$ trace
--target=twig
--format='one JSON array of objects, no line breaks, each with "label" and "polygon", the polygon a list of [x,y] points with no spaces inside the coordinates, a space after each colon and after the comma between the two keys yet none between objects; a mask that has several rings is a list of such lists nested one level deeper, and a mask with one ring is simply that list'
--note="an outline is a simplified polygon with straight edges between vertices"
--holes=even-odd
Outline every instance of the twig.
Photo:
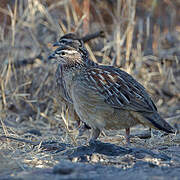
[{"label": "twig", "polygon": [[[59,144],[56,142],[46,142],[38,141],[34,142],[26,139],[21,138],[17,138],[9,136],[0,136],[0,139],[6,139],[4,138],[14,140],[20,142],[22,142],[30,144],[34,146],[38,146],[41,142],[41,147],[47,150],[56,150],[62,148],[56,144]],[[49,144],[52,143],[54,144]]]},{"label": "twig", "polygon": [[85,18],[83,20],[83,26],[84,34],[87,34],[89,31],[89,26],[90,12],[90,1],[88,0],[84,0],[83,3],[83,13],[85,16]]}]

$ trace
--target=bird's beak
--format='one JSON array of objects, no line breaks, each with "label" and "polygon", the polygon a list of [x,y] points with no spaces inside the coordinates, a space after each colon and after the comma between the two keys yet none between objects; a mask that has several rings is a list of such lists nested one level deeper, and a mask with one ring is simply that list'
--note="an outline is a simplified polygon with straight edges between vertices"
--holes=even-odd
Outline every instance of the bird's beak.
[{"label": "bird's beak", "polygon": [[57,42],[53,44],[53,47],[62,45],[58,42]]},{"label": "bird's beak", "polygon": [[55,57],[55,53],[54,53],[50,55],[49,54],[48,60],[54,59]]}]

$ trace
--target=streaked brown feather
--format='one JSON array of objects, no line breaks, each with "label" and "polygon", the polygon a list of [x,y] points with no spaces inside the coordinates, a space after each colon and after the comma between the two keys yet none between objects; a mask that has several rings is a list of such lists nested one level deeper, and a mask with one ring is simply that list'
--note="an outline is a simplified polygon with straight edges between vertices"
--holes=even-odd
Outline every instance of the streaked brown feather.
[{"label": "streaked brown feather", "polygon": [[73,104],[74,108],[81,120],[88,124],[92,129],[93,138],[97,138],[100,132],[103,128],[112,129],[119,129],[126,128],[127,132],[129,132],[129,128],[139,123],[167,132],[173,132],[173,128],[164,120],[160,116],[155,105],[143,86],[139,83],[130,75],[126,72],[112,66],[103,66],[96,63],[89,59],[87,51],[82,42],[73,35],[69,34],[62,37],[59,42],[58,47],[51,57],[57,59],[61,64],[61,68],[59,72],[57,70],[57,79],[60,75],[60,80],[59,84],[62,89],[62,93],[66,100]]},{"label": "streaked brown feather", "polygon": [[[90,79],[91,83],[90,87],[96,87],[96,90],[104,96],[104,101],[108,104],[115,108],[121,108],[129,110],[138,111],[152,112],[156,110],[157,110],[154,104],[149,96],[146,92],[144,87],[141,85],[134,79],[123,71],[114,67],[110,66],[100,66],[96,67],[88,68],[86,72],[88,77],[88,83],[87,81],[88,84]],[[87,80],[87,77],[86,79],[83,80]]]}]

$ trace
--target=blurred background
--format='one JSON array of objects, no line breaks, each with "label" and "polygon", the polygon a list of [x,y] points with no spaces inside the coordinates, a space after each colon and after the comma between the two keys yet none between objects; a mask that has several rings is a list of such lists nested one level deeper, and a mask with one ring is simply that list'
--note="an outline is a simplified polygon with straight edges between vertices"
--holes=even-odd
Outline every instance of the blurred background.
[{"label": "blurred background", "polygon": [[[67,119],[67,114],[62,111],[62,102],[58,98],[58,94],[54,77],[55,70],[57,65],[53,62],[49,62],[47,58],[53,49],[52,44],[57,41],[59,37],[69,32],[76,32],[80,37],[99,31],[104,31],[105,37],[92,40],[86,46],[92,59],[97,62],[104,64],[117,66],[128,72],[144,85],[148,92],[150,93],[158,108],[160,113],[167,121],[178,129],[180,125],[180,10],[180,0],[174,0],[106,0],[101,1],[95,0],[22,0],[1,0],[0,9],[0,130],[2,134],[35,138],[35,136],[44,134],[43,138],[58,138],[55,134],[61,135],[63,141],[69,139],[68,135],[64,136],[64,132],[69,132],[75,127],[68,126],[68,122],[62,119],[63,114]],[[50,133],[54,133],[51,137]]]}]

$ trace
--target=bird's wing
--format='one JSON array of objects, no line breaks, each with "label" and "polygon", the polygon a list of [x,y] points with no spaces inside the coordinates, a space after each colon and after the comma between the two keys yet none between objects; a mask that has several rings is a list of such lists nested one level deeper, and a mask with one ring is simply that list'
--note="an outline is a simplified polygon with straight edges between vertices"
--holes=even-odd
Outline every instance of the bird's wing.
[{"label": "bird's wing", "polygon": [[139,83],[131,76],[127,73],[117,68],[110,66],[101,66],[97,67],[93,67],[87,70],[86,75],[85,77],[84,75],[84,82],[88,84],[88,88],[98,92],[97,94],[102,98],[103,98],[104,102],[114,108],[121,108],[127,110],[139,111],[146,112],[152,112],[157,111],[156,107],[150,97],[147,93],[144,87]]},{"label": "bird's wing", "polygon": [[156,107],[150,97],[145,90],[145,88],[128,74],[116,68],[100,66],[101,67],[96,67],[90,68],[80,76],[74,79],[75,80],[71,90],[71,94],[74,106],[80,118],[87,123],[90,127],[95,128],[101,129],[105,126],[106,122],[105,121],[107,117],[112,117],[116,109],[131,111],[130,114],[141,123],[150,127],[156,128],[162,130],[166,132],[173,132],[173,128],[164,120],[160,117],[157,111]]}]

